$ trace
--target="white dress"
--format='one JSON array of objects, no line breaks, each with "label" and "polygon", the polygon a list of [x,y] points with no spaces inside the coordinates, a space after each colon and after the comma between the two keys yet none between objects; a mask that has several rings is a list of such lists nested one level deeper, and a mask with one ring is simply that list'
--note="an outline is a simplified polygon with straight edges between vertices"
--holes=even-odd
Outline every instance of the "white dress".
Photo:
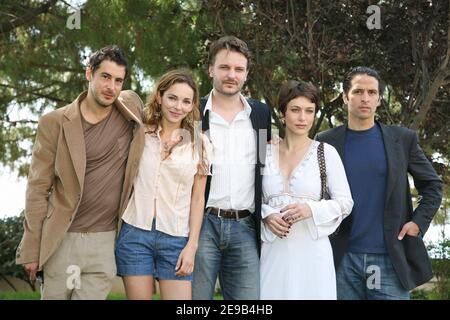
[{"label": "white dress", "polygon": [[319,200],[321,188],[320,174],[317,156],[317,149],[319,142],[313,141],[303,159],[292,172],[288,181],[278,168],[278,144],[267,145],[266,165],[263,174],[263,196],[262,215],[263,219],[274,212],[280,214],[280,209],[290,204],[297,203],[307,203],[312,210],[312,217],[293,224],[287,237],[281,239],[272,233],[268,227],[262,222],[261,232],[262,244],[260,267],[261,291],[261,299],[336,299],[336,279],[332,251],[328,236],[335,231],[344,218],[350,214],[353,206],[353,201],[342,162],[335,148],[325,143],[324,149],[328,189],[332,200]]}]

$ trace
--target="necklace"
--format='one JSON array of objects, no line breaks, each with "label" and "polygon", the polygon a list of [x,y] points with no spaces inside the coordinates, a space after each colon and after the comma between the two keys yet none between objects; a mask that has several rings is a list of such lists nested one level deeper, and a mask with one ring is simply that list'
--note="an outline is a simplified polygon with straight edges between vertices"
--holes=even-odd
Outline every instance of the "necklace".
[{"label": "necklace", "polygon": [[172,150],[178,143],[182,141],[183,137],[181,135],[176,141],[172,140],[169,142],[165,141],[161,139],[162,147],[162,151],[164,155],[163,158],[166,159],[170,154]]}]

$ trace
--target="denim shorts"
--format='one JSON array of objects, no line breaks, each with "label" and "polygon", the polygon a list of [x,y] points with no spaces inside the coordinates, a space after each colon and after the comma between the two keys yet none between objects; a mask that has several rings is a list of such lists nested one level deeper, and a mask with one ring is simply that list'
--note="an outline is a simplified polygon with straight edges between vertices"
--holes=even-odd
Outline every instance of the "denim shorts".
[{"label": "denim shorts", "polygon": [[181,252],[187,244],[188,237],[172,236],[155,229],[155,221],[154,219],[151,231],[138,228],[124,222],[117,240],[115,252],[117,268],[117,274],[120,276],[149,275],[154,277],[159,280],[192,280],[192,274],[188,276],[175,276],[175,269],[178,258]]}]

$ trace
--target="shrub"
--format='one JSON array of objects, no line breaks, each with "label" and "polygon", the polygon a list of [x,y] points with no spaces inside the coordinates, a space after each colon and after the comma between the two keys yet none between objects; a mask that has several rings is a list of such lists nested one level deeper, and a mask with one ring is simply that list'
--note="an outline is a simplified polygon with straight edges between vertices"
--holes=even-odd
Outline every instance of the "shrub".
[{"label": "shrub", "polygon": [[450,300],[450,239],[444,235],[438,242],[428,245],[428,249],[432,257],[432,264],[434,276],[436,277],[436,285],[434,289],[430,292],[430,299],[435,299]]},{"label": "shrub", "polygon": [[6,276],[10,276],[19,278],[25,281],[29,284],[33,291],[35,291],[34,283],[30,281],[28,276],[22,266],[15,264],[15,260],[16,250],[20,242],[23,232],[23,211],[20,216],[8,217],[0,220],[0,279],[5,280],[16,292],[17,290],[13,284],[9,282]]}]

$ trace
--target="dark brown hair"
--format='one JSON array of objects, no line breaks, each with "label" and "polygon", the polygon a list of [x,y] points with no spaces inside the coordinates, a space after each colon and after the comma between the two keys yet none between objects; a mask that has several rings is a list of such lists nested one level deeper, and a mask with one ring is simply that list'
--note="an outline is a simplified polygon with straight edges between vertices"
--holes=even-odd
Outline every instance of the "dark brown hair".
[{"label": "dark brown hair", "polygon": [[240,39],[236,37],[232,36],[224,36],[212,43],[210,47],[208,59],[210,67],[214,65],[216,56],[218,52],[224,49],[231,51],[237,52],[242,54],[246,57],[247,61],[247,69],[249,69],[251,62],[251,53],[246,43]]},{"label": "dark brown hair", "polygon": [[125,79],[127,76],[129,71],[128,68],[128,63],[122,50],[116,45],[110,45],[100,49],[92,54],[89,59],[88,66],[91,70],[93,75],[104,60],[112,61],[121,66],[125,66]]},{"label": "dark brown hair", "polygon": [[288,80],[281,86],[278,97],[278,108],[281,113],[285,116],[286,109],[289,102],[294,99],[298,97],[304,97],[311,101],[311,102],[315,104],[315,111],[316,113],[320,102],[320,98],[319,91],[313,84],[301,81],[292,80]]}]

